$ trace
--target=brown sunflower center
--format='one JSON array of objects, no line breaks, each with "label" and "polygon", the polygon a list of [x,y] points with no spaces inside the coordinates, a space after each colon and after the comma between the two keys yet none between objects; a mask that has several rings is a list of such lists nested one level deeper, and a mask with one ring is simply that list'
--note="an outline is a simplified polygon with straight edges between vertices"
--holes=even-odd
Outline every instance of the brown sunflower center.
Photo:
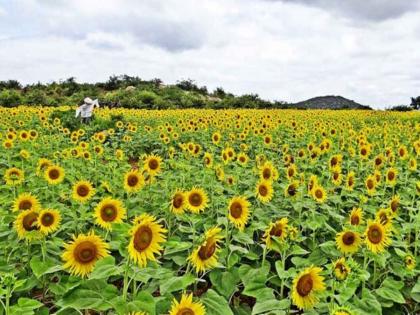
[{"label": "brown sunflower center", "polygon": [[295,185],[291,184],[293,185],[289,185],[287,189],[288,193],[290,196],[294,196],[296,193],[296,189]]},{"label": "brown sunflower center", "polygon": [[134,241],[133,241],[135,249],[139,251],[143,251],[149,247],[152,241],[153,237],[153,233],[149,226],[141,226],[135,233],[134,237]]},{"label": "brown sunflower center", "polygon": [[374,183],[372,179],[370,179],[367,181],[367,185],[368,189],[373,189],[374,187]]},{"label": "brown sunflower center", "polygon": [[242,206],[240,202],[235,201],[235,202],[232,203],[230,207],[230,212],[231,216],[235,218],[236,219],[240,218],[242,214],[243,210]]},{"label": "brown sunflower center", "polygon": [[352,245],[355,241],[355,236],[353,232],[347,232],[342,236],[342,240],[344,244],[348,246]]},{"label": "brown sunflower center", "polygon": [[80,197],[84,197],[88,196],[89,192],[89,187],[85,186],[87,185],[82,184],[77,187],[77,193]]},{"label": "brown sunflower center", "polygon": [[353,186],[354,185],[354,181],[353,177],[349,177],[348,182],[348,186]]},{"label": "brown sunflower center", "polygon": [[263,171],[263,178],[266,179],[266,180],[271,178],[271,170],[269,168],[265,168]]},{"label": "brown sunflower center", "polygon": [[53,180],[55,180],[59,178],[60,174],[60,173],[57,169],[53,169],[49,171],[49,178]]},{"label": "brown sunflower center", "polygon": [[333,157],[331,160],[331,165],[332,167],[337,165],[338,161],[336,157]]},{"label": "brown sunflower center", "polygon": [[183,308],[179,310],[176,315],[195,315],[195,313],[192,309],[188,308]]},{"label": "brown sunflower center", "polygon": [[397,200],[393,200],[391,203],[391,208],[393,212],[396,212],[398,210],[399,202]]},{"label": "brown sunflower center", "polygon": [[95,260],[97,255],[97,248],[95,244],[90,241],[84,241],[80,243],[79,243],[74,250],[74,256],[75,260],[79,262],[79,263],[86,264],[91,262]]},{"label": "brown sunflower center", "polygon": [[368,238],[371,243],[376,244],[380,243],[382,240],[382,233],[381,229],[377,226],[371,226],[368,231],[367,236],[368,234]]},{"label": "brown sunflower center", "polygon": [[24,217],[22,223],[23,227],[26,231],[30,231],[37,230],[38,228],[35,223],[36,223],[38,215],[36,213],[32,212],[31,212]]},{"label": "brown sunflower center", "polygon": [[182,195],[180,194],[176,194],[173,199],[172,203],[174,208],[178,208],[177,209],[181,207],[183,203],[184,199]]},{"label": "brown sunflower center", "polygon": [[351,224],[354,225],[359,225],[360,221],[360,219],[358,215],[352,215],[351,218]]},{"label": "brown sunflower center", "polygon": [[393,171],[389,171],[391,172],[388,172],[388,180],[390,180],[390,181],[394,180],[395,177],[395,173]]},{"label": "brown sunflower center", "polygon": [[262,184],[263,185],[259,185],[258,190],[260,195],[264,197],[268,195],[268,190],[267,186]]},{"label": "brown sunflower center", "polygon": [[317,189],[315,192],[315,195],[317,199],[322,199],[323,197],[323,191],[321,189]]},{"label": "brown sunflower center", "polygon": [[312,278],[310,274],[306,274],[302,276],[301,276],[297,284],[297,291],[300,296],[304,297],[310,294],[311,291],[313,287],[313,282]]},{"label": "brown sunflower center", "polygon": [[19,209],[22,210],[26,210],[31,209],[33,205],[31,201],[29,200],[22,200],[19,204]]},{"label": "brown sunflower center", "polygon": [[212,257],[216,250],[216,243],[213,241],[209,241],[211,240],[207,241],[206,245],[201,246],[199,250],[198,255],[202,260],[206,260]]},{"label": "brown sunflower center", "polygon": [[138,176],[137,176],[133,174],[128,176],[127,181],[128,186],[133,187],[137,185],[139,181],[139,180]]},{"label": "brown sunflower center", "polygon": [[101,210],[101,219],[107,222],[112,222],[116,219],[117,215],[117,210],[115,206],[111,204],[107,204],[109,205],[104,205]]},{"label": "brown sunflower center", "polygon": [[203,201],[202,196],[198,193],[195,192],[191,194],[190,195],[188,199],[189,199],[189,203],[193,206],[197,207],[201,205]]},{"label": "brown sunflower center", "polygon": [[47,227],[51,226],[54,222],[54,216],[50,213],[45,213],[41,218],[41,224],[46,227]]},{"label": "brown sunflower center", "polygon": [[274,225],[270,231],[270,235],[273,236],[280,237],[283,233],[283,229],[282,225],[278,224]]},{"label": "brown sunflower center", "polygon": [[151,159],[148,163],[150,169],[153,170],[159,169],[158,168],[159,166],[159,162],[155,159]]},{"label": "brown sunflower center", "polygon": [[375,160],[375,164],[376,166],[380,166],[382,163],[382,159],[380,158],[376,158]]}]

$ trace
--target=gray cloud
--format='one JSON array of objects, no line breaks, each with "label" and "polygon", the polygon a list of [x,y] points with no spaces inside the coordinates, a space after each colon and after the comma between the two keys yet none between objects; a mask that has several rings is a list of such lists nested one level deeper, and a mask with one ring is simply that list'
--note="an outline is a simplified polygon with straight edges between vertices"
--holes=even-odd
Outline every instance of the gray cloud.
[{"label": "gray cloud", "polygon": [[296,4],[296,3],[319,8],[333,12],[355,20],[368,21],[382,21],[397,18],[409,12],[416,11],[419,7],[419,0],[413,0],[406,1],[396,0],[268,0],[271,1],[279,1]]}]

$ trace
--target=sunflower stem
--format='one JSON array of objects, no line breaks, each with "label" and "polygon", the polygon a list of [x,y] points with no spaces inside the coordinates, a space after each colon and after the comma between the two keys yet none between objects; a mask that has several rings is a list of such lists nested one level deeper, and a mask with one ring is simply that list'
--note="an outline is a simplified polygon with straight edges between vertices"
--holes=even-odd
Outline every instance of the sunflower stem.
[{"label": "sunflower stem", "polygon": [[127,301],[128,283],[128,275],[129,263],[129,259],[128,257],[125,266],[125,268],[123,284],[123,300],[126,301]]}]

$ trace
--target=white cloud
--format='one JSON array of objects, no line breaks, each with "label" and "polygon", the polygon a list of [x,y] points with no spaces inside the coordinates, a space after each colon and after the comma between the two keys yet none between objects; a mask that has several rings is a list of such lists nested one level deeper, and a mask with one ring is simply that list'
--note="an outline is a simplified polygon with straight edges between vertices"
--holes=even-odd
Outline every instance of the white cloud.
[{"label": "white cloud", "polygon": [[[297,5],[281,1],[231,0],[175,1],[114,1],[47,1],[21,0],[12,8],[7,8],[7,16],[0,20],[0,28],[5,35],[0,40],[0,80],[15,78],[25,83],[56,80],[74,76],[80,81],[101,81],[113,74],[137,75],[146,79],[158,77],[169,83],[184,78],[191,78],[211,89],[220,86],[236,94],[257,93],[265,98],[298,101],[320,95],[332,94],[345,96],[361,103],[381,107],[390,104],[408,103],[410,96],[417,95],[420,77],[416,71],[420,65],[416,52],[420,50],[420,22],[416,12],[407,12],[396,17],[356,25],[321,7]],[[17,18],[21,21],[19,27],[15,25]]]}]

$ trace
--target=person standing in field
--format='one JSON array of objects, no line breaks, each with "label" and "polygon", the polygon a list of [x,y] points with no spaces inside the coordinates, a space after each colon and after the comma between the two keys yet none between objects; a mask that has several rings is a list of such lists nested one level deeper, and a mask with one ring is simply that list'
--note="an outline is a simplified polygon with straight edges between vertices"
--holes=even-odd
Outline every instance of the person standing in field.
[{"label": "person standing in field", "polygon": [[81,118],[81,122],[86,124],[90,123],[95,106],[99,108],[99,104],[98,99],[92,100],[91,98],[87,97],[86,97],[83,104],[76,109],[76,113],[75,115],[76,119],[80,114]]}]

